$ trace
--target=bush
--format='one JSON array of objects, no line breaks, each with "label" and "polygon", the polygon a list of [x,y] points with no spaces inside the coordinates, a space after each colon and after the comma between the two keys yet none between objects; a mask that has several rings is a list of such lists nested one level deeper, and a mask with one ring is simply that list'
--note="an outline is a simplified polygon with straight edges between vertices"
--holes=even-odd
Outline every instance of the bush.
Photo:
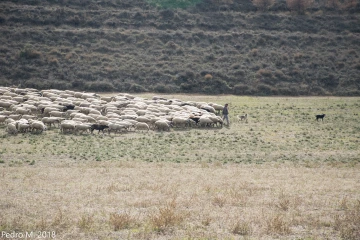
[{"label": "bush", "polygon": [[39,58],[42,56],[41,52],[38,51],[31,48],[31,46],[24,46],[26,47],[22,50],[21,50],[19,54],[20,58],[30,59],[34,59]]},{"label": "bush", "polygon": [[85,89],[90,91],[105,92],[113,91],[115,89],[112,83],[104,81],[98,81],[94,82],[86,83],[85,88]]},{"label": "bush", "polygon": [[214,77],[210,74],[207,74],[203,77],[207,80],[210,80]]},{"label": "bush", "polygon": [[265,11],[272,7],[274,5],[275,1],[276,0],[252,0],[253,5],[259,9],[261,11]]},{"label": "bush", "polygon": [[275,93],[276,95],[277,93],[277,91],[270,86],[266,84],[259,84],[257,87],[257,93],[260,95],[271,95]]},{"label": "bush", "polygon": [[168,92],[165,84],[159,83],[155,85],[154,88],[155,92],[164,93]]},{"label": "bush", "polygon": [[249,86],[245,84],[238,84],[233,87],[233,92],[235,95],[239,95],[246,94],[247,91],[248,93],[249,87]]},{"label": "bush", "polygon": [[291,11],[294,11],[300,14],[304,14],[306,9],[310,8],[313,4],[313,0],[286,0],[287,6]]},{"label": "bush", "polygon": [[185,8],[196,5],[198,3],[202,2],[202,0],[147,0],[148,3],[157,7],[162,8]]},{"label": "bush", "polygon": [[135,83],[131,83],[127,91],[136,93],[139,92],[147,92],[147,89],[143,86]]}]

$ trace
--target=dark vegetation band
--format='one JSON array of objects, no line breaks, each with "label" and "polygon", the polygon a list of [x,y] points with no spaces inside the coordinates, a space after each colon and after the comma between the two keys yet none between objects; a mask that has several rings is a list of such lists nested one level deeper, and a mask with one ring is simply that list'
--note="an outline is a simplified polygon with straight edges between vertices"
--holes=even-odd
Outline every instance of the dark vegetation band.
[{"label": "dark vegetation band", "polygon": [[87,91],[102,91],[180,93],[230,94],[247,95],[360,95],[360,70],[359,49],[360,41],[359,0],[326,0],[322,1],[300,0],[237,0],[146,0],[105,0],[101,1],[65,0],[20,0],[0,2],[0,36],[2,43],[0,47],[0,85],[37,88],[73,89]]}]

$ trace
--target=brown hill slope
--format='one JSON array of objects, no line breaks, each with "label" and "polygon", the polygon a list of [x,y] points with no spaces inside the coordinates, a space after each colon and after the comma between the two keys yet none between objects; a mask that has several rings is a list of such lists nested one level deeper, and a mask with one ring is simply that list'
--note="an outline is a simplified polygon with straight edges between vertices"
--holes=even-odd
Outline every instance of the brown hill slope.
[{"label": "brown hill slope", "polygon": [[319,8],[310,9],[306,14],[300,15],[287,11],[285,2],[278,2],[272,10],[265,13],[257,12],[251,1],[233,1],[228,4],[219,3],[209,0],[188,9],[161,9],[148,5],[145,0],[107,0],[100,1],[34,0],[0,1],[0,85],[20,85],[24,87],[70,89],[97,91],[118,91],[137,92],[141,91],[172,92],[223,93],[269,95],[360,95],[360,18],[359,11],[355,8],[351,11],[330,11]]}]

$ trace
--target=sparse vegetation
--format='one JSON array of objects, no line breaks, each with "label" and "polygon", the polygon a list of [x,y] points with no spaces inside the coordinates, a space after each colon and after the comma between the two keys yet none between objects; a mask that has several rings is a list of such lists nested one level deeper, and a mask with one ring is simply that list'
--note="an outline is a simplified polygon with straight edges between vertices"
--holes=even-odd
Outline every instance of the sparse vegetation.
[{"label": "sparse vegetation", "polygon": [[[344,95],[355,96],[360,94],[358,77],[359,73],[359,6],[358,1],[322,1],[294,0],[284,1],[256,0],[237,1],[227,0],[194,0],[182,1],[138,0],[130,1],[124,0],[88,1],[86,5],[81,0],[67,1],[0,1],[0,35],[4,43],[0,48],[0,84],[8,86],[12,85],[44,89],[50,88],[105,91],[178,93],[182,92],[191,93],[257,95]],[[213,78],[208,82],[204,81],[205,74],[210,74]],[[267,70],[272,76],[258,75]]]},{"label": "sparse vegetation", "polygon": [[[359,113],[359,98],[321,97],[294,98],[221,96],[170,95],[175,98],[207,102],[230,103],[231,128],[195,129],[188,131],[173,129],[169,132],[129,133],[108,136],[100,134],[61,134],[55,127],[42,134],[29,134],[7,135],[4,131],[5,126],[0,124],[0,136],[1,142],[0,191],[5,192],[0,202],[0,230],[9,232],[14,231],[20,232],[34,230],[55,231],[58,238],[70,239],[109,238],[123,239],[190,238],[227,239],[235,238],[274,239],[291,237],[321,239],[357,239],[360,194],[358,190],[359,174],[359,129],[356,117]],[[236,122],[235,115],[248,113],[248,122]],[[328,116],[323,122],[316,122],[315,115],[321,112]],[[135,96],[149,97],[154,95],[149,93]],[[36,195],[36,201],[29,202]]]}]

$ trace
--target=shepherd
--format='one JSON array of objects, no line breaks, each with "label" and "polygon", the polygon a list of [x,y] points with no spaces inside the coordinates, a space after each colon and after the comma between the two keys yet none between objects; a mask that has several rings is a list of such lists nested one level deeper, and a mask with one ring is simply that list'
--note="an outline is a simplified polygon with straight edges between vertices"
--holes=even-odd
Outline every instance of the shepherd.
[{"label": "shepherd", "polygon": [[228,108],[228,104],[226,103],[222,111],[223,116],[223,120],[227,121],[226,122],[226,124],[228,127],[230,123],[229,122],[228,114],[229,114]]}]

